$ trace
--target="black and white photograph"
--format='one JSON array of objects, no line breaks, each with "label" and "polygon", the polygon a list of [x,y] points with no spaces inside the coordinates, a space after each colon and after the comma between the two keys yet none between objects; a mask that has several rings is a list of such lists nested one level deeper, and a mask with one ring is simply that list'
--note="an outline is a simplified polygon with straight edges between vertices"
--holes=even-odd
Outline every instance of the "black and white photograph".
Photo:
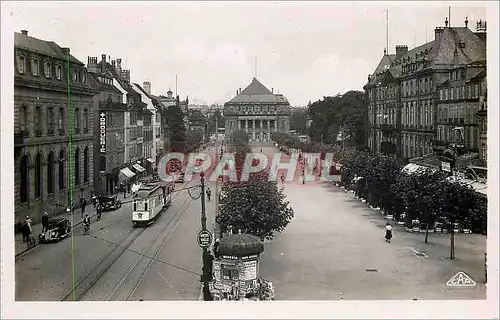
[{"label": "black and white photograph", "polygon": [[471,2],[200,1],[90,2],[78,1],[2,1],[1,205],[2,209],[2,318],[147,318],[157,317],[246,318],[347,317],[498,318],[498,2]]}]

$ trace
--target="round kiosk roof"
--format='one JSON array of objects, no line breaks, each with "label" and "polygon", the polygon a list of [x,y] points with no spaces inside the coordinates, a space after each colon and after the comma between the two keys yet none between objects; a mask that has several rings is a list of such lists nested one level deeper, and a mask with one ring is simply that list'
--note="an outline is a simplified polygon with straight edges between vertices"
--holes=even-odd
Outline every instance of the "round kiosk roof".
[{"label": "round kiosk roof", "polygon": [[251,235],[238,233],[222,238],[219,243],[218,252],[221,254],[240,256],[259,254],[264,251],[264,246],[258,237]]}]

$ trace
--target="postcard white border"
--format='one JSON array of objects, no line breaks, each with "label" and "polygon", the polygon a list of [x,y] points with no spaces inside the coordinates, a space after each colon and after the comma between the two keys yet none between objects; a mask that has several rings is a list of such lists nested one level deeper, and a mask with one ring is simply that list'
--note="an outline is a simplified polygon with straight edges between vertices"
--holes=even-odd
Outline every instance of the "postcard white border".
[{"label": "postcard white border", "polygon": [[[498,137],[499,118],[498,107],[498,54],[498,17],[499,7],[497,2],[468,2],[448,3],[444,2],[426,3],[446,6],[451,5],[485,5],[488,9],[487,13],[488,31],[488,100],[488,169],[489,207],[488,230],[488,271],[487,300],[483,301],[344,301],[321,302],[306,301],[244,302],[153,302],[101,303],[79,302],[75,303],[49,302],[14,302],[14,245],[13,214],[14,210],[13,168],[13,81],[14,70],[13,58],[13,32],[7,7],[8,3],[2,2],[1,39],[1,142],[0,199],[1,209],[2,301],[1,310],[3,319],[41,319],[102,318],[119,319],[146,318],[150,319],[169,318],[233,318],[341,318],[345,319],[364,318],[470,318],[487,318],[498,317],[498,228],[499,224],[498,215],[498,148],[499,144]],[[371,2],[364,4],[371,5],[376,3]],[[390,1],[387,5],[395,5]]]}]

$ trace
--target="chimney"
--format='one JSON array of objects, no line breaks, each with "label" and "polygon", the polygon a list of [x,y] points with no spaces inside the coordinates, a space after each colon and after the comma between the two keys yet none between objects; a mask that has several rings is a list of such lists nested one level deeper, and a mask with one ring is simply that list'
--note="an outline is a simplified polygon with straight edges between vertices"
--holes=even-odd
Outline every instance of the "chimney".
[{"label": "chimney", "polygon": [[240,94],[242,90],[240,89],[242,88],[239,88],[239,92]]},{"label": "chimney", "polygon": [[172,96],[173,92],[169,89],[169,91],[167,93],[167,97],[170,98],[174,98]]},{"label": "chimney", "polygon": [[122,70],[121,73],[121,78],[127,82],[128,83],[130,83],[130,70]]},{"label": "chimney", "polygon": [[26,30],[21,30],[22,35],[28,36],[28,31]]},{"label": "chimney", "polygon": [[101,59],[101,72],[104,73],[106,68],[105,63],[106,65],[106,54],[102,54]]},{"label": "chimney", "polygon": [[396,60],[403,56],[404,54],[408,52],[408,46],[406,45],[397,45],[396,48]]},{"label": "chimney", "polygon": [[111,63],[112,67],[116,68],[116,61],[115,60],[111,60]]},{"label": "chimney", "polygon": [[145,91],[149,94],[151,94],[151,83],[149,81],[145,81],[144,83],[143,81],[143,87]]},{"label": "chimney", "polygon": [[121,66],[122,59],[121,58],[117,58],[116,61],[116,72],[119,74],[121,74],[122,69]]},{"label": "chimney", "polygon": [[435,30],[435,41],[436,41],[440,40],[443,34],[445,28],[441,27],[437,27]]},{"label": "chimney", "polygon": [[274,88],[272,88],[272,93],[274,93]]},{"label": "chimney", "polygon": [[92,73],[96,73],[97,71],[97,57],[88,57],[88,61],[87,68],[88,72]]}]

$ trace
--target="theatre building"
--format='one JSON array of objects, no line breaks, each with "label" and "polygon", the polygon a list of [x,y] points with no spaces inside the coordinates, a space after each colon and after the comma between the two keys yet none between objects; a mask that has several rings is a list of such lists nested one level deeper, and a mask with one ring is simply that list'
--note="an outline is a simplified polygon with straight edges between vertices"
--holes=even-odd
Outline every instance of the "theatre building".
[{"label": "theatre building", "polygon": [[281,94],[274,94],[274,90],[269,90],[254,77],[252,81],[242,92],[241,88],[237,91],[236,96],[224,104],[225,129],[226,135],[230,136],[234,131],[243,130],[249,133],[251,141],[271,141],[271,132],[289,132],[290,128],[290,105],[287,99]]}]

